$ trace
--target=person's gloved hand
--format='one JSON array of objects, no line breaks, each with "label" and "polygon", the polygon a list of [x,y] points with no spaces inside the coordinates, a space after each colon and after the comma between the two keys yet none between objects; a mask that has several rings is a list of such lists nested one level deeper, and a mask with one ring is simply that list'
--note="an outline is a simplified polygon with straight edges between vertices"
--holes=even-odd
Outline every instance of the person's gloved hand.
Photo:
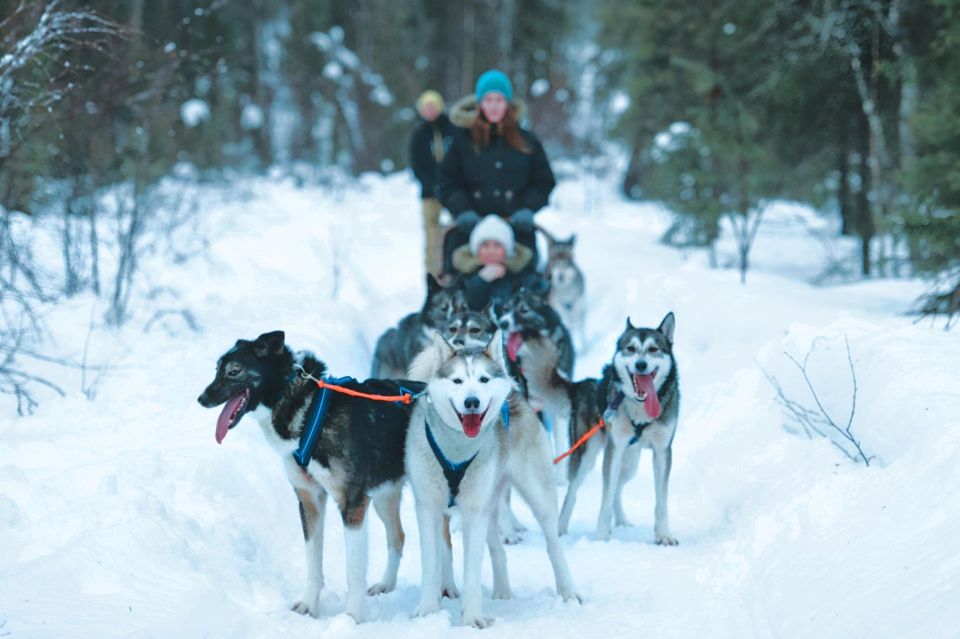
[{"label": "person's gloved hand", "polygon": [[488,264],[483,266],[478,272],[479,277],[488,283],[506,276],[506,265],[494,263],[496,264]]},{"label": "person's gloved hand", "polygon": [[480,217],[476,212],[471,210],[472,211],[466,211],[461,213],[455,217],[455,222],[457,229],[464,233],[469,233],[476,224],[480,221]]},{"label": "person's gloved hand", "polygon": [[517,232],[524,233],[529,233],[534,231],[534,213],[530,209],[524,208],[518,210],[511,215],[509,219],[511,224]]}]

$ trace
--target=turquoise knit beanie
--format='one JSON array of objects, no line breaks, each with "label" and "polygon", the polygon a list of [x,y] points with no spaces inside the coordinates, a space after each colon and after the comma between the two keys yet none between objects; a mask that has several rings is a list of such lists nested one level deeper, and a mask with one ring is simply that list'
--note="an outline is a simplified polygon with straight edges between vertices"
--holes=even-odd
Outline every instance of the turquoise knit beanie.
[{"label": "turquoise knit beanie", "polygon": [[495,91],[501,93],[505,97],[508,102],[512,100],[512,86],[510,80],[502,71],[496,69],[492,69],[483,73],[478,79],[476,85],[476,98],[479,103],[488,92]]}]

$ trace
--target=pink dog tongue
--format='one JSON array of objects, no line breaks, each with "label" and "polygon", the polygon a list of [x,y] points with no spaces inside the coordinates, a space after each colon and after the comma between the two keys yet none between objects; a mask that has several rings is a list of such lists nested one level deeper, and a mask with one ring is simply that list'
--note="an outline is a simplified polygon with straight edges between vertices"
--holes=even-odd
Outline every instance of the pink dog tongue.
[{"label": "pink dog tongue", "polygon": [[661,408],[655,387],[653,381],[655,376],[651,374],[649,375],[634,375],[634,383],[637,388],[646,394],[646,398],[644,402],[644,408],[650,418],[655,419],[659,418],[661,412]]},{"label": "pink dog tongue", "polygon": [[479,433],[483,416],[483,414],[466,414],[461,416],[461,421],[463,430],[467,437],[472,438],[476,437]]},{"label": "pink dog tongue", "polygon": [[242,393],[228,400],[217,420],[215,437],[218,444],[222,443],[228,431],[231,424],[231,417],[244,399],[244,394]]},{"label": "pink dog tongue", "polygon": [[511,361],[516,361],[519,350],[523,343],[523,335],[519,332],[514,332],[508,337],[507,348],[508,356]]}]

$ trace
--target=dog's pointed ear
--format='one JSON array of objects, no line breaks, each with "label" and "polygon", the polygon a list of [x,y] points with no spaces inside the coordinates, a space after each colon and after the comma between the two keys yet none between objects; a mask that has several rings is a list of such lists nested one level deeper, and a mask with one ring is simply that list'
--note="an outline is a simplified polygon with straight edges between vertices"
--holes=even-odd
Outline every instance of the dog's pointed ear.
[{"label": "dog's pointed ear", "polygon": [[666,337],[668,342],[672,345],[674,340],[675,320],[674,313],[671,311],[665,316],[658,328],[659,331]]},{"label": "dog's pointed ear", "polygon": [[498,327],[485,348],[485,354],[505,371],[507,368],[505,359],[502,332]]},{"label": "dog's pointed ear", "polygon": [[440,362],[445,361],[455,356],[455,348],[448,342],[440,331],[435,330],[433,342]]},{"label": "dog's pointed ear", "polygon": [[432,274],[427,273],[426,277],[427,293],[428,298],[435,294],[437,292],[443,288]]},{"label": "dog's pointed ear", "polygon": [[496,326],[498,323],[498,319],[496,313],[494,300],[492,298],[486,305],[483,310],[482,314],[489,318]]},{"label": "dog's pointed ear", "polygon": [[262,334],[253,342],[253,346],[254,354],[258,357],[264,357],[276,355],[280,353],[284,347],[285,337],[284,331],[278,330]]},{"label": "dog's pointed ear", "polygon": [[632,325],[631,321],[629,316],[628,315],[626,322],[625,331],[634,330],[636,329],[636,327]]}]

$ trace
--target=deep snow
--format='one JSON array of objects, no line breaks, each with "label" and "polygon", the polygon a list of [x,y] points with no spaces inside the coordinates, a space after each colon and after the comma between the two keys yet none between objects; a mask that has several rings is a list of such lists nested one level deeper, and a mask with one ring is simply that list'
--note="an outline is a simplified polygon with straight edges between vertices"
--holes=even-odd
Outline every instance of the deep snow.
[{"label": "deep snow", "polygon": [[[564,547],[585,605],[563,604],[557,597],[541,538],[524,506],[516,508],[531,531],[507,552],[515,599],[485,602],[485,613],[497,620],[484,637],[933,637],[960,636],[960,366],[958,337],[904,314],[923,287],[917,281],[883,280],[821,288],[807,284],[824,268],[825,252],[853,250],[841,242],[824,243],[831,226],[804,208],[782,203],[772,210],[758,240],[748,284],[741,287],[734,269],[709,270],[702,252],[683,253],[656,243],[668,220],[656,206],[624,202],[609,182],[562,181],[541,223],[561,235],[575,230],[590,303],[586,350],[578,354],[577,376],[598,375],[628,314],[635,324],[656,325],[669,309],[677,314],[676,344],[683,398],[670,487],[670,525],[681,546],[668,549],[652,545],[653,490],[648,453],[624,497],[635,528],[618,528],[609,543],[592,541],[601,487],[597,470],[583,490]],[[92,333],[88,358],[111,366],[90,401],[80,391],[79,372],[40,368],[71,391],[65,400],[46,395],[34,416],[16,419],[4,403],[0,426],[0,637],[376,637],[473,636],[476,630],[459,627],[459,602],[445,601],[441,614],[410,620],[419,595],[419,552],[412,500],[407,490],[402,513],[407,540],[397,591],[367,601],[368,624],[356,625],[346,616],[342,529],[332,507],[327,518],[323,617],[313,620],[288,611],[303,586],[305,570],[296,502],[275,455],[251,419],[243,421],[219,447],[213,440],[216,411],[202,410],[194,399],[211,378],[216,358],[238,338],[284,328],[291,346],[315,350],[337,375],[366,376],[373,342],[380,333],[422,302],[421,239],[416,187],[406,175],[368,176],[345,188],[300,187],[280,176],[200,188],[196,223],[151,240],[180,246],[183,258],[172,264],[162,251],[145,251],[134,317],[123,330]],[[855,362],[858,392],[853,429],[873,459],[870,468],[852,463],[826,440],[806,438],[787,424],[763,371],[777,377],[789,395],[813,406],[797,372],[783,354],[810,355],[810,375],[827,410],[845,424],[853,388],[843,343],[847,338]],[[92,298],[79,298],[48,310],[51,347],[64,356],[81,359],[91,317],[103,312]],[[370,580],[386,562],[382,525],[370,517]],[[190,308],[203,331],[193,334],[179,316],[169,315],[144,333],[145,322],[163,306]],[[726,240],[719,247],[723,264],[733,256]]]}]

